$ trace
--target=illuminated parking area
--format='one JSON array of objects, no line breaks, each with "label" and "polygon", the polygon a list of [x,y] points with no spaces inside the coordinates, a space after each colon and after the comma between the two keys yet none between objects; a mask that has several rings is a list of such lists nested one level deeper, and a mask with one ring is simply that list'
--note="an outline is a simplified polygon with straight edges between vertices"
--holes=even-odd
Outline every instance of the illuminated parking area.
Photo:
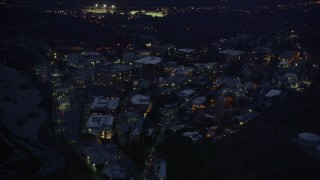
[{"label": "illuminated parking area", "polygon": [[130,11],[129,14],[133,15],[137,15],[135,14],[140,13],[148,16],[157,17],[163,17],[167,15],[167,11],[163,10],[164,11],[147,11],[141,10],[143,11],[133,10],[135,11]]}]

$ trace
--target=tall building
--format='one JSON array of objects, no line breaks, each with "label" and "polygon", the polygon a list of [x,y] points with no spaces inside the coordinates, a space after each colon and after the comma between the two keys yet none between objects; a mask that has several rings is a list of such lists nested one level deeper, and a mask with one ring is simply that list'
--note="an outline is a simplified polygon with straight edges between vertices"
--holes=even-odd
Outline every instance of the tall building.
[{"label": "tall building", "polygon": [[141,76],[148,77],[155,77],[161,75],[163,71],[163,67],[162,58],[158,57],[149,56],[149,57],[142,58],[135,61],[134,64],[134,72],[136,76],[141,77]]},{"label": "tall building", "polygon": [[191,64],[196,63],[199,59],[199,55],[196,50],[188,48],[180,48],[182,49],[178,49],[175,54],[176,60],[181,64]]},{"label": "tall building", "polygon": [[219,52],[220,56],[222,56],[224,60],[228,62],[229,61],[231,61],[240,60],[242,55],[244,54],[244,52],[236,50],[228,49],[224,50],[223,50]]}]

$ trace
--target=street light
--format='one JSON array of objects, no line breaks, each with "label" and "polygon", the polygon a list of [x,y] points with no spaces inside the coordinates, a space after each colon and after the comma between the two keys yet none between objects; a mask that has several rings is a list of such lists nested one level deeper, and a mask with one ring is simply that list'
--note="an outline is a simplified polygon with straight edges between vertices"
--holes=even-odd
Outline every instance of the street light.
[{"label": "street light", "polygon": [[98,4],[95,4],[95,7],[98,7]]},{"label": "street light", "polygon": [[110,7],[115,8],[115,5],[113,5]]},{"label": "street light", "polygon": [[106,8],[106,4],[104,4],[103,7]]}]

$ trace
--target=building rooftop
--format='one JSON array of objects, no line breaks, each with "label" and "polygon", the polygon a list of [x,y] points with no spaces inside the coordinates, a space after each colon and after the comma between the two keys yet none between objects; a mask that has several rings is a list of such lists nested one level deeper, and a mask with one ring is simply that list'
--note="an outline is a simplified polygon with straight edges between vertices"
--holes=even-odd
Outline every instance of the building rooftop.
[{"label": "building rooftop", "polygon": [[241,51],[229,49],[225,49],[227,50],[223,50],[218,53],[223,54],[231,56],[238,56],[243,54],[243,52]]},{"label": "building rooftop", "polygon": [[122,169],[118,164],[111,164],[113,165],[108,165],[104,167],[103,172],[103,174],[110,178],[120,179],[124,179],[126,176],[126,171],[123,167]]},{"label": "building rooftop", "polygon": [[194,104],[202,104],[206,101],[206,97],[202,96],[198,96],[200,97],[196,97],[192,102]]},{"label": "building rooftop", "polygon": [[183,67],[179,66],[181,67],[175,67],[173,71],[175,72],[171,75],[181,74],[184,75],[187,75],[191,73],[194,69],[195,68],[187,67]]},{"label": "building rooftop", "polygon": [[105,128],[103,129],[110,128],[111,130],[114,119],[114,117],[109,115],[102,115],[94,114],[90,116],[86,124],[86,128]]},{"label": "building rooftop", "polygon": [[156,167],[157,172],[156,170],[157,178],[166,178],[166,162],[162,161],[163,162],[160,162]]},{"label": "building rooftop", "polygon": [[107,64],[105,65],[106,64],[99,66],[98,65],[97,70],[102,71],[106,71],[112,73],[110,74],[114,73],[118,73],[125,72],[131,69],[130,66],[123,64]]},{"label": "building rooftop", "polygon": [[191,139],[195,142],[196,141],[200,140],[202,137],[199,132],[195,131],[193,132],[186,132],[182,133],[182,135]]},{"label": "building rooftop", "polygon": [[111,163],[116,161],[116,154],[118,154],[118,150],[116,145],[112,144],[108,144],[104,145],[98,144],[96,144],[91,146],[83,148],[83,151],[84,153],[90,161],[92,163],[96,165],[99,164]]},{"label": "building rooftop", "polygon": [[273,97],[281,94],[283,92],[281,90],[273,89],[272,89],[264,96],[269,97]]},{"label": "building rooftop", "polygon": [[186,89],[181,91],[177,94],[180,96],[188,97],[189,96],[194,93],[195,93],[195,90],[191,89]]},{"label": "building rooftop", "polygon": [[94,100],[89,108],[93,110],[98,109],[104,108],[112,110],[116,110],[119,104],[120,100],[120,98],[116,97],[117,98],[101,97],[95,97]]},{"label": "building rooftop", "polygon": [[131,99],[132,104],[139,105],[143,104],[148,105],[150,101],[150,97],[145,95],[141,95],[137,94],[138,95],[133,95]]},{"label": "building rooftop", "polygon": [[160,57],[156,57],[150,56],[151,57],[146,57],[135,61],[136,63],[145,64],[156,64],[160,63],[162,59]]},{"label": "building rooftop", "polygon": [[146,136],[151,136],[153,134],[154,130],[153,128],[148,128],[147,133],[146,131]]},{"label": "building rooftop", "polygon": [[194,52],[195,50],[194,49],[186,48],[179,48],[181,49],[176,50],[180,52],[187,53]]}]

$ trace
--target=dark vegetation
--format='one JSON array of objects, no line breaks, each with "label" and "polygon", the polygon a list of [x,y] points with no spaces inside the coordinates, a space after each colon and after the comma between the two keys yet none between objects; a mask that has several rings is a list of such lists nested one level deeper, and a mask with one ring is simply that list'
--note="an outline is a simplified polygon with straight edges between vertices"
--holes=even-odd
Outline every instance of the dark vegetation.
[{"label": "dark vegetation", "polygon": [[36,177],[36,173],[40,170],[41,166],[41,162],[26,148],[21,144],[24,140],[14,135],[6,128],[0,123],[0,146],[1,144],[0,153],[0,179],[19,179],[23,178],[27,179],[31,179]]}]

